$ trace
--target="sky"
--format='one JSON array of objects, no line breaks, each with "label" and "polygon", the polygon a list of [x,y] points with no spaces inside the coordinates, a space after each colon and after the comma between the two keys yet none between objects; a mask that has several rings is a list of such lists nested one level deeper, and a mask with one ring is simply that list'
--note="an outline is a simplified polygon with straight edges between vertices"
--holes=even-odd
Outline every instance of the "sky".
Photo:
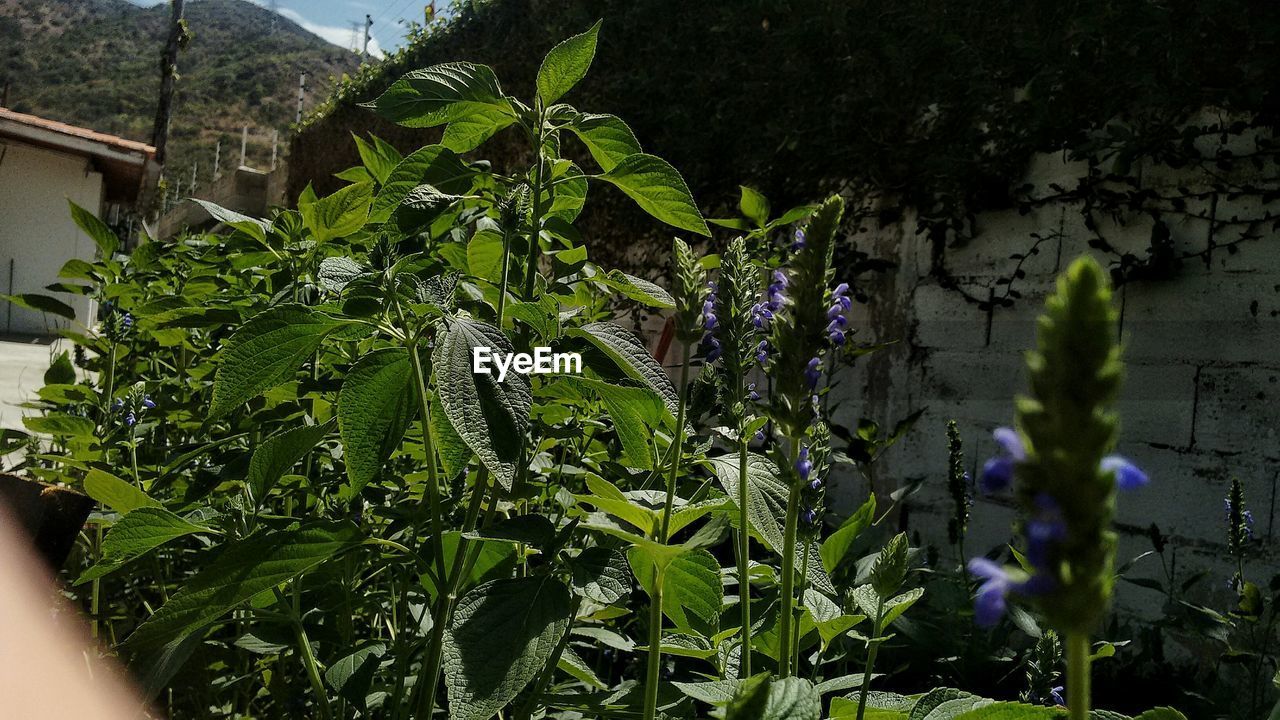
[{"label": "sky", "polygon": [[[351,47],[353,34],[352,23],[358,23],[357,34],[362,37],[365,15],[371,16],[374,22],[371,31],[370,53],[379,58],[386,49],[393,49],[404,43],[406,25],[401,21],[408,17],[422,23],[426,0],[275,0],[275,5],[281,15],[297,23],[305,29],[338,46]],[[137,4],[147,6],[159,4],[167,0],[131,0]],[[248,0],[260,6],[271,6],[271,0]],[[449,4],[448,0],[437,0],[436,7],[442,10]]]}]

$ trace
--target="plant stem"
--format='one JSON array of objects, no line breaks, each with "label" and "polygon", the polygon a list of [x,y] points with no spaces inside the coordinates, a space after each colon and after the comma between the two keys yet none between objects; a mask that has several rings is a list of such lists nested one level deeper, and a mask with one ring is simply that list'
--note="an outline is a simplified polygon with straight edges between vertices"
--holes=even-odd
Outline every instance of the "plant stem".
[{"label": "plant stem", "polygon": [[744,679],[751,676],[751,659],[752,639],[750,601],[749,560],[748,465],[748,446],[746,438],[739,436],[739,473],[738,502],[740,527],[737,539],[737,570],[739,589],[739,599],[741,618],[740,665],[739,677]]},{"label": "plant stem", "polygon": [[296,616],[295,608],[294,627],[302,658],[312,689],[316,696],[318,705],[320,709],[320,716],[326,720],[332,718],[332,710],[330,706],[328,697],[321,679],[317,661],[313,653],[307,634],[300,618]]},{"label": "plant stem", "polygon": [[1090,642],[1088,636],[1079,632],[1071,632],[1066,635],[1067,653],[1067,672],[1066,687],[1070,720],[1087,720],[1090,713]]},{"label": "plant stem", "polygon": [[[791,655],[789,649],[794,608],[794,564],[798,524],[800,487],[798,480],[791,483],[784,527],[784,542],[781,573],[781,612],[779,620],[780,640],[778,664],[780,677],[784,678],[792,676]],[[788,474],[793,469],[798,458],[800,442],[797,438],[792,438],[790,442],[789,465]]]},{"label": "plant stem", "polygon": [[659,542],[665,543],[669,538],[670,517],[672,513],[676,491],[676,485],[682,454],[686,416],[686,389],[688,377],[688,368],[691,351],[689,346],[685,345],[682,351],[679,392],[675,431],[671,453],[671,463],[666,486],[666,491]]},{"label": "plant stem", "polygon": [[643,715],[643,720],[654,720],[656,714],[661,665],[662,601],[665,567],[657,567],[654,576],[654,588],[651,596],[648,658],[645,687],[644,687],[645,697]]},{"label": "plant stem", "polygon": [[[809,551],[809,541],[804,541],[802,548],[802,558],[800,575],[799,594],[803,596],[808,587]],[[797,620],[794,626],[791,644],[792,658],[792,666],[798,675],[800,669],[800,649],[801,629],[800,624]]]},{"label": "plant stem", "polygon": [[527,300],[533,294],[540,250],[540,226],[543,209],[542,193],[544,189],[544,167],[545,163],[542,152],[545,140],[543,112],[540,106],[536,117],[538,126],[533,134],[536,139],[534,148],[535,162],[532,192],[533,196],[531,214],[530,244],[528,249],[524,290],[524,296]]},{"label": "plant stem", "polygon": [[858,707],[857,720],[863,720],[873,668],[878,651],[885,598],[879,598],[871,637],[867,649],[867,658],[864,669]]},{"label": "plant stem", "polygon": [[[90,612],[92,619],[92,636],[96,641],[100,635],[100,578],[95,578],[91,584],[91,591]],[[102,531],[102,522],[94,522],[93,556],[95,564],[101,559]]]}]

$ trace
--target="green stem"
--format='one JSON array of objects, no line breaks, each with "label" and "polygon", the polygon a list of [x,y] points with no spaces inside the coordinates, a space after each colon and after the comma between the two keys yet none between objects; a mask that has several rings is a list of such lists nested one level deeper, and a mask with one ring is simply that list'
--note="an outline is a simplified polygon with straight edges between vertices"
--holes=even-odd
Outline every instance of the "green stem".
[{"label": "green stem", "polygon": [[1090,713],[1090,642],[1087,635],[1077,632],[1073,632],[1066,635],[1067,653],[1067,670],[1066,687],[1070,720],[1087,720]]},{"label": "green stem", "polygon": [[[797,674],[800,672],[800,647],[801,631],[799,619],[797,617],[793,630],[793,636],[791,644],[792,652],[792,666]],[[808,586],[808,574],[810,549],[807,540],[803,546],[800,576],[799,592],[802,597]],[[797,608],[798,613],[803,612],[802,608]]]},{"label": "green stem", "polygon": [[[800,485],[797,481],[791,483],[784,527],[784,542],[781,573],[781,592],[780,637],[782,641],[779,648],[779,677],[790,677],[793,672],[791,665],[791,654],[788,647],[794,610],[794,563],[798,525]],[[800,443],[797,438],[792,438],[789,456],[790,469],[794,467],[798,457]]]},{"label": "green stem", "polygon": [[532,192],[533,196],[531,218],[530,244],[528,250],[524,288],[524,297],[528,299],[533,295],[540,251],[540,226],[542,214],[544,212],[542,196],[544,188],[544,159],[542,153],[542,147],[545,141],[543,113],[540,107],[537,116],[537,129],[534,135],[536,139],[534,148],[535,162]]},{"label": "green stem", "polygon": [[295,632],[301,658],[320,711],[320,717],[324,720],[331,720],[333,716],[332,709],[320,675],[318,662],[313,653],[310,642],[298,610],[298,598],[300,594],[300,579],[294,581],[294,600],[293,604],[288,604],[283,594],[277,589],[275,593],[278,601],[287,604],[290,610],[290,620]]},{"label": "green stem", "polygon": [[751,676],[751,660],[752,638],[750,602],[749,557],[748,470],[748,445],[746,437],[739,437],[739,482],[737,502],[739,509],[739,530],[737,538],[737,573],[741,619],[740,666],[739,677],[744,679]]},{"label": "green stem", "polygon": [[654,588],[651,597],[649,627],[649,642],[646,680],[644,688],[645,694],[643,720],[653,720],[656,716],[661,664],[662,609],[661,611],[665,568],[657,568],[654,577]]},{"label": "green stem", "polygon": [[[96,641],[100,635],[100,578],[95,578],[91,584],[90,612],[92,619],[92,636]],[[95,565],[101,558],[101,548],[103,535],[101,522],[94,522],[94,531],[93,554]]]},{"label": "green stem", "polygon": [[670,518],[673,510],[679,468],[682,456],[686,418],[686,389],[688,378],[688,369],[691,350],[687,343],[683,349],[682,354],[678,404],[675,431],[671,453],[670,470],[667,479],[665,501],[662,518],[662,523],[659,541],[665,543],[669,537]]},{"label": "green stem", "polygon": [[875,661],[878,652],[884,606],[884,598],[878,599],[875,621],[872,630],[872,634],[867,646],[867,658],[864,669],[857,713],[857,720],[863,720]]}]

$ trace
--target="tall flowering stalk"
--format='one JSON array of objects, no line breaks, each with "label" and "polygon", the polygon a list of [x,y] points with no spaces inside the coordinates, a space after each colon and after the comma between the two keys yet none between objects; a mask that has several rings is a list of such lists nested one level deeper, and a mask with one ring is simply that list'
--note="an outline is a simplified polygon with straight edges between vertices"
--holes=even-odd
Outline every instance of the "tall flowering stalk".
[{"label": "tall flowering stalk", "polygon": [[1148,477],[1126,459],[1108,454],[1117,442],[1118,418],[1112,408],[1122,380],[1121,350],[1116,341],[1116,314],[1105,271],[1088,257],[1076,260],[1061,278],[1039,321],[1038,348],[1027,355],[1030,395],[1017,398],[1017,429],[999,428],[994,435],[1003,452],[986,463],[982,479],[983,490],[994,493],[1013,483],[1023,518],[1020,529],[1023,540],[1022,568],[1010,571],[982,557],[971,561],[968,569],[982,580],[974,611],[979,624],[994,625],[1004,610],[1007,594],[1023,597],[1065,638],[1068,662],[1066,688],[1071,719],[1083,720],[1090,715],[1090,636],[1106,614],[1113,590],[1116,536],[1111,527],[1117,490],[1145,485]]},{"label": "tall flowering stalk", "polygon": [[780,636],[785,639],[779,660],[779,675],[786,678],[793,673],[792,658],[789,646],[795,614],[795,556],[802,495],[808,481],[805,464],[812,461],[802,455],[805,436],[815,418],[818,388],[822,373],[822,356],[831,345],[844,343],[845,313],[851,305],[846,284],[828,292],[835,238],[845,205],[837,195],[822,204],[812,215],[806,227],[796,233],[788,272],[777,282],[789,292],[772,314],[768,349],[773,351],[769,372],[774,384],[774,393],[770,399],[772,417],[788,444],[789,493],[782,550]]},{"label": "tall flowering stalk", "polygon": [[736,539],[737,573],[739,586],[741,621],[740,677],[749,677],[751,673],[751,630],[749,568],[748,459],[749,453],[747,427],[754,419],[750,410],[752,403],[760,397],[753,384],[748,384],[746,378],[758,362],[760,331],[765,324],[757,301],[759,294],[759,268],[749,255],[743,238],[737,238],[730,243],[722,256],[719,282],[704,308],[704,324],[708,329],[707,345],[716,350],[716,357],[708,356],[708,361],[717,360],[724,394],[723,420],[736,432],[738,459],[738,496],[735,500],[739,513],[739,527]]},{"label": "tall flowering stalk", "polygon": [[961,558],[965,558],[964,545],[972,503],[972,481],[970,475],[964,468],[964,455],[962,441],[955,420],[949,420],[946,429],[948,452],[947,484],[952,503],[952,515],[948,522],[948,536],[952,545],[956,546]]}]

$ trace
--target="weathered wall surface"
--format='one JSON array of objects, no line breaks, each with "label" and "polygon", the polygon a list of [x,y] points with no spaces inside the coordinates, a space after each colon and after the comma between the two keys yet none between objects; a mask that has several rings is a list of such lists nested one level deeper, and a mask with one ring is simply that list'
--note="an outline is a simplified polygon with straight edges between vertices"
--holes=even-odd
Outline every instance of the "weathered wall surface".
[{"label": "weathered wall surface", "polygon": [[[956,419],[965,442],[966,462],[975,475],[995,449],[990,430],[1013,421],[1012,397],[1027,386],[1021,354],[1034,344],[1035,321],[1056,275],[1075,257],[1089,252],[1114,269],[1123,253],[1148,258],[1153,239],[1166,237],[1179,264],[1161,277],[1127,279],[1116,292],[1128,373],[1119,405],[1123,425],[1119,451],[1139,463],[1153,478],[1149,488],[1120,497],[1117,520],[1122,534],[1120,562],[1152,548],[1145,533],[1152,522],[1173,539],[1181,567],[1212,566],[1219,575],[1206,585],[1226,597],[1223,500],[1231,477],[1243,480],[1260,542],[1258,568],[1275,566],[1272,539],[1277,478],[1280,473],[1280,238],[1273,223],[1280,209],[1275,196],[1240,189],[1277,186],[1274,165],[1251,165],[1223,173],[1205,169],[1132,168],[1132,186],[1120,182],[1115,189],[1143,196],[1139,210],[1106,210],[1070,191],[1099,168],[1056,154],[1037,157],[1025,178],[1029,208],[983,213],[973,218],[973,239],[963,247],[944,247],[918,233],[913,215],[856,237],[860,249],[900,264],[877,281],[859,324],[861,341],[900,341],[843,377],[836,423],[853,425],[861,415],[887,423],[927,406],[914,429],[875,466],[877,489],[924,480],[924,489],[911,500],[910,527],[941,547],[947,558],[946,421]],[[1006,498],[979,498],[973,509],[968,553],[980,553],[1008,541],[1013,510]],[[834,510],[843,514],[866,495],[867,482],[860,478],[836,478]],[[1122,583],[1123,605],[1152,612],[1160,606],[1156,594]],[[1021,296],[1006,307],[983,308],[975,299],[1001,298],[1011,286]],[[1152,557],[1137,565],[1134,575],[1162,576],[1159,559]],[[1109,190],[1105,181],[1089,197]]]}]

